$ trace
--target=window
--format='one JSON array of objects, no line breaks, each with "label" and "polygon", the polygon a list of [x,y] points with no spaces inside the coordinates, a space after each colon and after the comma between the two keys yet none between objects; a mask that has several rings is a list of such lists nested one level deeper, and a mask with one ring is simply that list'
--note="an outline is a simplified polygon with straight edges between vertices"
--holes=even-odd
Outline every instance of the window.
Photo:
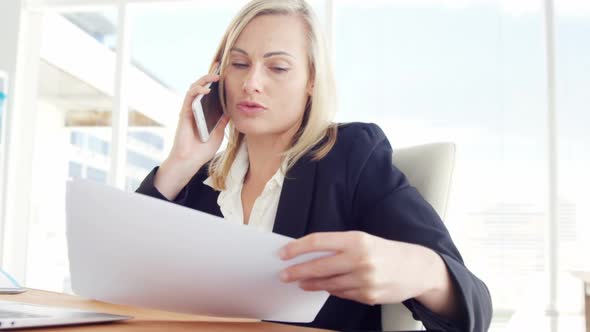
[{"label": "window", "polygon": [[100,154],[104,156],[108,156],[110,151],[110,147],[109,143],[105,140],[96,137],[89,134],[88,139],[88,146],[89,150],[95,153]]},{"label": "window", "polygon": [[[449,205],[445,221],[469,268],[484,280],[491,290],[495,310],[492,330],[516,329],[524,322],[538,321],[544,327],[550,327],[545,311],[548,300],[546,231],[548,220],[548,125],[546,95],[545,41],[542,1],[513,2],[499,1],[450,2],[426,1],[335,1],[334,45],[339,96],[339,120],[375,122],[385,131],[394,148],[438,141],[449,141],[457,144],[457,156]],[[559,195],[560,216],[559,225],[560,263],[578,261],[581,250],[577,245],[585,231],[575,216],[589,204],[583,201],[585,186],[576,181],[587,178],[587,164],[589,141],[585,125],[588,113],[582,110],[589,100],[582,87],[589,86],[588,47],[581,47],[583,35],[588,36],[587,17],[575,19],[562,17],[561,32],[558,36],[558,68],[566,68],[571,83],[563,91],[569,98],[558,97],[566,111],[558,107],[559,116],[569,116],[577,130],[566,130],[572,137],[567,145],[574,156],[576,171],[568,174],[577,189],[569,195]],[[561,329],[582,329],[580,285],[563,268],[558,293],[563,297],[559,322]],[[564,26],[570,35],[564,40]]]},{"label": "window", "polygon": [[[579,280],[572,277],[571,270],[590,270],[590,260],[587,253],[590,253],[590,206],[587,192],[590,187],[590,133],[587,128],[590,121],[590,113],[587,108],[590,103],[590,96],[587,92],[590,85],[590,45],[586,42],[590,32],[590,4],[586,1],[557,0],[555,4],[555,26],[556,98],[558,169],[558,195],[559,199],[558,212],[561,227],[558,234],[559,243],[558,250],[558,285],[557,300],[559,309],[567,313],[574,313],[583,310],[583,286]],[[582,322],[578,330],[584,330]]]},{"label": "window", "polygon": [[[67,178],[79,177],[106,184],[110,167],[111,117],[113,101],[112,92],[114,82],[113,45],[108,43],[116,32],[116,10],[106,8],[101,11],[69,12],[65,15],[55,12],[46,13],[43,23],[43,45],[39,65],[39,92],[34,144],[31,208],[25,284],[33,288],[70,292],[69,272],[65,236],[65,194]],[[88,30],[94,31],[90,36]]]},{"label": "window", "polygon": [[135,167],[142,168],[140,169],[149,171],[154,167],[159,165],[160,161],[155,160],[145,156],[145,155],[135,152],[132,151],[128,151],[127,154],[128,163]]},{"label": "window", "polygon": [[164,146],[164,141],[162,137],[158,135],[152,133],[148,131],[139,131],[135,132],[130,132],[128,135],[130,139],[134,139],[140,142],[149,146],[154,149],[159,150],[163,150]]},{"label": "window", "polygon": [[93,167],[88,167],[87,172],[87,179],[91,180],[96,182],[105,184],[107,179],[107,172],[103,170],[97,169]]},{"label": "window", "polygon": [[74,162],[69,162],[69,167],[68,176],[71,178],[78,178],[82,177],[82,166],[80,163]]},{"label": "window", "polygon": [[71,144],[79,147],[83,147],[85,146],[86,136],[84,133],[78,132],[72,132],[70,136],[70,142]]}]

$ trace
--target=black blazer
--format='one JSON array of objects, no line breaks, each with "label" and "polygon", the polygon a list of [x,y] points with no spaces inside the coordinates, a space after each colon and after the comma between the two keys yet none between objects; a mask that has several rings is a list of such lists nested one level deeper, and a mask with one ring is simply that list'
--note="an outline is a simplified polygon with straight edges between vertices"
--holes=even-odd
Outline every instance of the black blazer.
[{"label": "black blazer", "polygon": [[[492,307],[490,295],[485,284],[467,269],[445,226],[435,211],[409,183],[403,173],[392,165],[392,149],[385,135],[377,125],[360,123],[340,125],[336,144],[326,156],[317,162],[304,157],[287,173],[282,189],[273,232],[296,238],[315,232],[360,230],[383,238],[423,245],[439,253],[449,270],[460,298],[462,318],[455,322],[440,317],[413,299],[403,301],[404,305],[411,310],[415,319],[421,320],[428,329],[448,331],[486,331],[491,323]],[[357,302],[330,296],[312,323],[298,325],[337,330],[381,330],[381,305],[370,306]],[[219,192],[202,183],[208,176],[206,164],[191,180],[175,199],[175,203],[218,216],[222,216],[217,200]],[[152,185],[157,166],[142,182],[137,192],[161,199],[167,199]]]}]

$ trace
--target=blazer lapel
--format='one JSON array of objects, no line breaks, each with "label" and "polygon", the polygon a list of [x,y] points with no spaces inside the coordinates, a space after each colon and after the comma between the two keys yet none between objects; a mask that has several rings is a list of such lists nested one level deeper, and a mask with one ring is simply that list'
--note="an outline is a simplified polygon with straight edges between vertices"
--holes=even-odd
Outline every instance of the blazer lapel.
[{"label": "blazer lapel", "polygon": [[316,167],[317,163],[304,156],[295,164],[285,177],[281,192],[275,220],[273,228],[273,232],[279,234],[295,238],[299,238],[305,235],[309,219],[309,214],[313,196],[313,188],[315,181]]}]

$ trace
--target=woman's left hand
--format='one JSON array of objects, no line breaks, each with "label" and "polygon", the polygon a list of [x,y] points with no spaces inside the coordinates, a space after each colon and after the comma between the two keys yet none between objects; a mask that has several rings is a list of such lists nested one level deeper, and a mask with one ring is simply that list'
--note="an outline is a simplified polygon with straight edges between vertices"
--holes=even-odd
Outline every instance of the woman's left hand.
[{"label": "woman's left hand", "polygon": [[324,290],[335,296],[371,305],[387,303],[398,303],[410,298],[417,297],[439,286],[431,281],[437,278],[432,267],[437,265],[437,260],[443,261],[435,252],[428,248],[413,244],[384,239],[361,231],[349,231],[347,232],[336,232],[314,233],[293,241],[282,248],[280,255],[284,261],[305,253],[324,251],[334,252],[334,254],[288,267],[281,272],[281,279],[285,282],[298,282],[301,288],[308,291]]}]

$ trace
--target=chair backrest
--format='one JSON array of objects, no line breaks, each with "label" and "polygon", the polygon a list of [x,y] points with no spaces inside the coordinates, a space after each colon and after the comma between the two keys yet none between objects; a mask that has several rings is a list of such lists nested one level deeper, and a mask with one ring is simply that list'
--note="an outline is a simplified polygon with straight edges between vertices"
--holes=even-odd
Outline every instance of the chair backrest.
[{"label": "chair backrest", "polygon": [[[425,145],[416,146],[395,150],[393,157],[393,164],[405,174],[410,184],[418,190],[427,202],[429,202],[438,214],[444,220],[455,161],[455,143],[433,143]],[[423,327],[421,323],[413,319],[412,314],[402,303],[382,305],[382,324],[383,330],[417,330]]]}]

